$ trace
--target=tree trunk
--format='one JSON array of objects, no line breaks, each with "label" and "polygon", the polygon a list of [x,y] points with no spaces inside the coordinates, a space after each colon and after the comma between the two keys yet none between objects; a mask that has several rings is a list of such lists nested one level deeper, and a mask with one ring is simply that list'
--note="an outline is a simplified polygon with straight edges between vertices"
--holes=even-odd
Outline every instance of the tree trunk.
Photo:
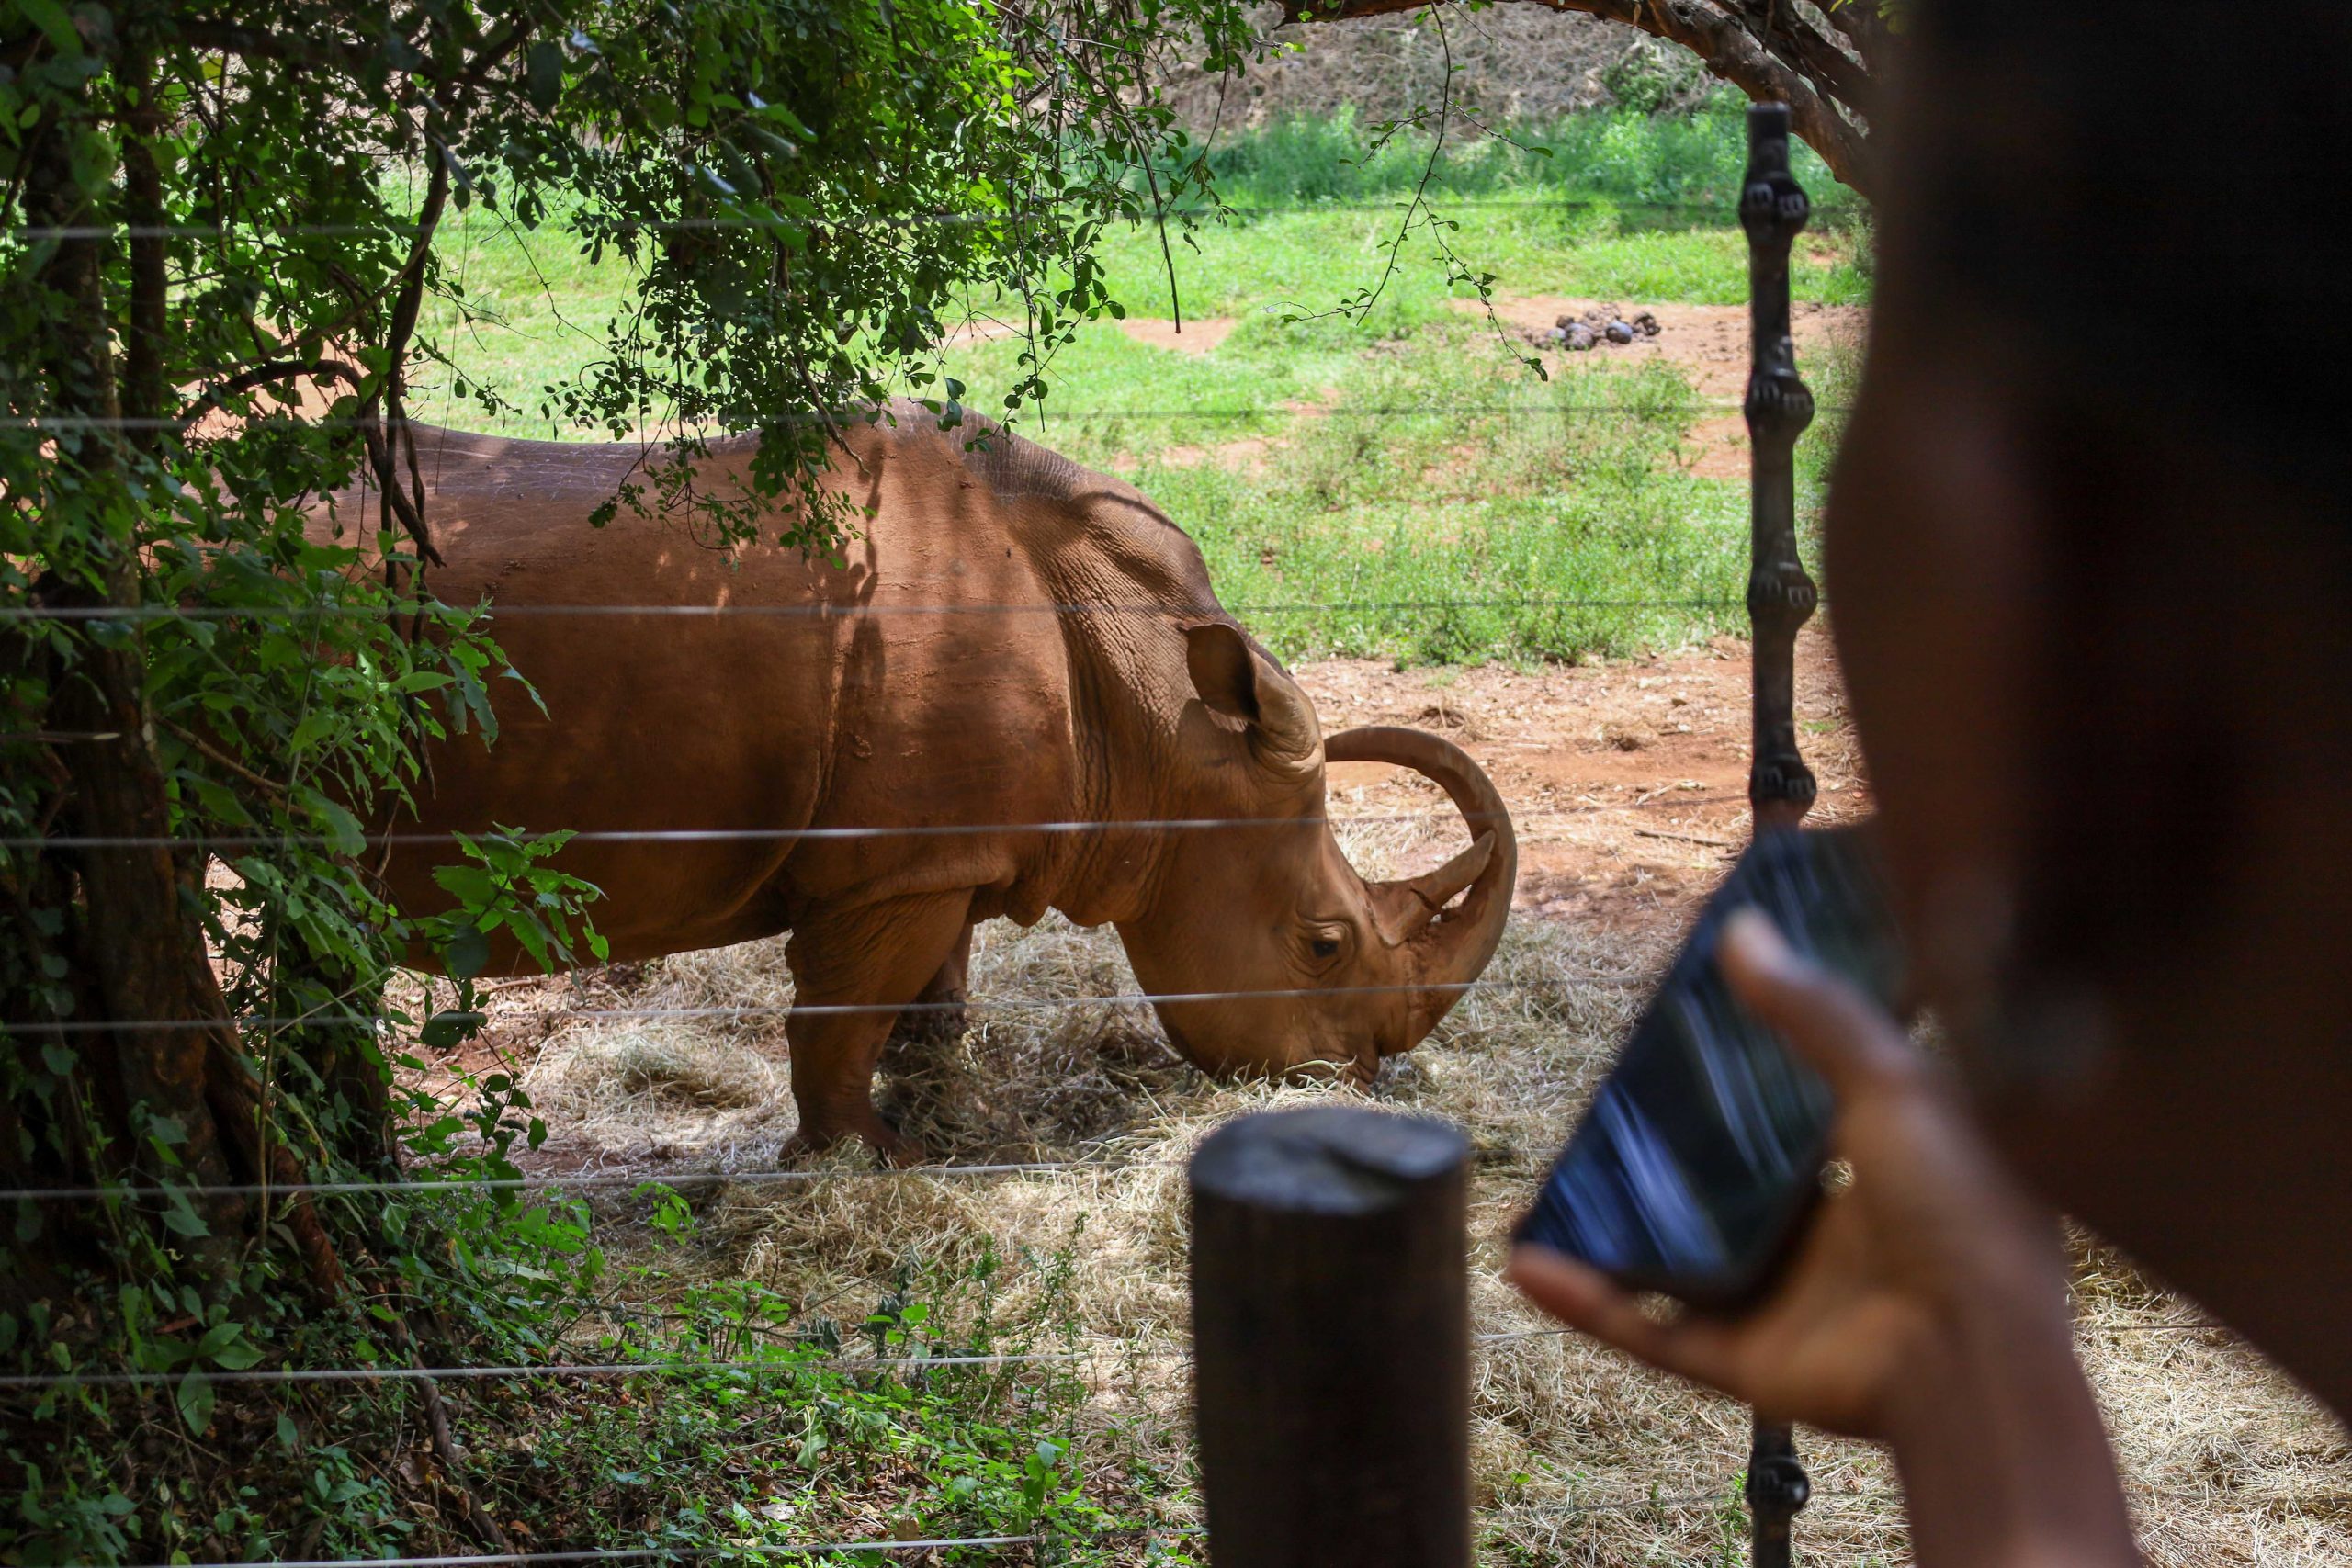
[{"label": "tree trunk", "polygon": [[[200,915],[202,858],[175,852],[166,782],[152,746],[137,622],[97,619],[72,623],[70,651],[55,659],[45,728],[65,737],[57,746],[58,835],[96,840],[53,855],[62,870],[51,886],[78,895],[55,944],[80,1003],[72,1029],[20,1024],[26,1036],[64,1045],[93,1103],[109,1146],[84,1149],[88,1168],[39,1173],[72,1184],[118,1178],[208,1187],[298,1177],[292,1159],[260,1121],[261,1099],[209,961]],[[136,245],[124,340],[132,406],[125,408],[104,291],[104,213],[74,174],[73,141],[82,126],[51,124],[28,162],[25,206],[33,222],[68,230],[40,276],[62,304],[43,368],[60,425],[53,473],[64,479],[43,502],[54,513],[79,516],[84,559],[54,562],[39,597],[44,607],[100,612],[138,607],[141,598],[134,496],[125,461],[137,455],[122,423],[163,418],[170,390],[161,354],[166,280],[160,243]],[[127,215],[136,228],[164,221],[154,164],[140,141],[148,67],[136,54],[119,62],[119,82],[134,100],[125,121]],[[190,1203],[213,1234],[192,1244],[199,1269],[226,1269],[253,1205],[234,1195],[213,1194]],[[334,1289],[341,1272],[315,1215],[304,1205],[288,1213],[316,1285]],[[51,1247],[69,1245],[70,1227],[51,1225]]]},{"label": "tree trunk", "polygon": [[[209,1117],[202,1114],[206,1031],[154,1025],[202,1018],[230,1028],[198,936],[192,955],[181,872],[166,846],[143,844],[80,849],[73,857],[80,895],[78,957],[88,968],[87,995],[106,1022],[150,1027],[67,1035],[119,1117],[140,1103],[184,1119],[187,1139],[177,1151],[192,1180],[223,1182],[228,1174]],[[82,536],[114,558],[87,561],[74,577],[52,578],[48,607],[75,610],[126,608],[137,604],[137,566],[123,525],[133,504],[122,474],[118,421],[123,417],[103,292],[101,244],[88,231],[104,220],[74,179],[67,127],[52,129],[28,170],[27,208],[35,221],[67,229],[40,280],[62,299],[63,314],[46,370],[56,412],[67,422],[59,431],[57,470],[76,481],[46,501],[62,513],[117,512],[84,529]],[[130,626],[89,621],[74,624],[74,650],[57,671],[47,728],[74,738],[58,748],[67,800],[59,822],[73,837],[158,840],[170,832],[164,782],[149,743],[137,638]]]}]

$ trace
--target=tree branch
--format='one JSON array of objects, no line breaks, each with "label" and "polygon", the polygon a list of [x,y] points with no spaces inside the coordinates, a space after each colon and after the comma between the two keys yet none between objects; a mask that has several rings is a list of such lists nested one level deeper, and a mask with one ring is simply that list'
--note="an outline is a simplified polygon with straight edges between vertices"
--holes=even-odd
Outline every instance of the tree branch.
[{"label": "tree branch", "polygon": [[[128,303],[122,399],[125,413],[135,420],[156,420],[165,414],[171,395],[167,374],[167,314],[170,291],[163,227],[166,218],[161,175],[153,147],[163,128],[156,104],[153,55],[142,46],[128,51],[119,69],[121,93],[128,102],[122,142],[124,212],[132,231],[129,243],[131,286]],[[152,456],[161,446],[162,431],[151,428],[141,439]]]},{"label": "tree branch", "polygon": [[[385,344],[387,372],[379,390],[390,428],[390,444],[405,449],[414,468],[414,438],[408,423],[405,407],[405,357],[419,318],[434,238],[449,196],[452,157],[446,145],[437,145],[411,253],[401,275]],[[370,451],[384,503],[412,537],[423,559],[435,566],[445,564],[431,537],[424,509],[423,486],[404,490],[389,447]]]},{"label": "tree branch", "polygon": [[450,85],[447,105],[453,118],[462,117],[471,106],[471,101],[494,70],[533,36],[534,25],[527,17],[511,22],[503,33],[486,41],[470,62]]},{"label": "tree branch", "polygon": [[1849,111],[1867,112],[1873,85],[1868,69],[1849,56],[1834,39],[1824,35],[1791,0],[1736,0],[1750,30],[1760,33],[1770,49],[1809,77],[1815,85]]},{"label": "tree branch", "polygon": [[159,719],[159,724],[185,744],[248,784],[271,795],[282,797],[287,794],[286,786],[254,771],[200,735],[169,719]]},{"label": "tree branch", "polygon": [[178,423],[184,430],[223,404],[228,398],[272,382],[300,377],[344,381],[357,389],[364,380],[358,369],[344,361],[326,359],[313,361],[291,359],[269,361],[249,368],[207,389],[179,415]]},{"label": "tree branch", "polygon": [[[251,60],[266,60],[296,67],[331,68],[364,80],[379,66],[377,46],[271,31],[233,22],[192,18],[172,23],[169,41],[181,47]],[[461,112],[492,73],[532,36],[536,25],[526,18],[511,22],[499,33],[488,39],[449,81],[451,109]],[[425,81],[438,82],[427,70],[420,69],[406,73]]]},{"label": "tree branch", "polygon": [[1878,6],[1877,0],[1833,0],[1820,6],[1831,24],[1844,37],[1873,73],[1883,67],[1894,35]]},{"label": "tree branch", "polygon": [[[1816,151],[1837,178],[1867,197],[1875,190],[1866,131],[1845,115],[1806,72],[1775,56],[1747,29],[1743,17],[1708,0],[1521,0],[1557,10],[1590,15],[1626,25],[1692,51],[1713,74],[1740,89],[1753,100],[1785,102],[1791,107],[1792,130]],[[1285,19],[1294,22],[1328,21],[1417,10],[1442,0],[1328,0],[1319,7],[1310,0],[1283,0]]]},{"label": "tree branch", "polygon": [[372,48],[309,37],[296,37],[229,22],[187,18],[175,21],[171,26],[172,42],[199,51],[305,66],[330,66],[354,75],[364,73],[376,55]]}]

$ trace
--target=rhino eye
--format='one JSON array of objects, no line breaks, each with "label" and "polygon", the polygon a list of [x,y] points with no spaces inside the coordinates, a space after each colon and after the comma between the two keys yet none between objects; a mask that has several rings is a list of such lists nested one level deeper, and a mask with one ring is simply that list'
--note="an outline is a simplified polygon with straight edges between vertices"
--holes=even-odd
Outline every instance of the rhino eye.
[{"label": "rhino eye", "polygon": [[1340,953],[1340,943],[1336,938],[1319,937],[1312,940],[1310,943],[1310,951],[1315,957],[1321,959],[1335,957]]}]

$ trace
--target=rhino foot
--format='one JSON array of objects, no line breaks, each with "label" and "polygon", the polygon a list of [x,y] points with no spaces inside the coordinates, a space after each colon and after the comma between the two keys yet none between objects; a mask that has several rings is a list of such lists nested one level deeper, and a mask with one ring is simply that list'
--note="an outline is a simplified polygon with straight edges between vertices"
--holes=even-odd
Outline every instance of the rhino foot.
[{"label": "rhino foot", "polygon": [[864,1141],[889,1167],[903,1168],[930,1163],[926,1149],[919,1141],[899,1132],[870,1109],[863,1118],[814,1126],[805,1123],[786,1140],[778,1155],[779,1164],[797,1164],[817,1156],[853,1137]]}]

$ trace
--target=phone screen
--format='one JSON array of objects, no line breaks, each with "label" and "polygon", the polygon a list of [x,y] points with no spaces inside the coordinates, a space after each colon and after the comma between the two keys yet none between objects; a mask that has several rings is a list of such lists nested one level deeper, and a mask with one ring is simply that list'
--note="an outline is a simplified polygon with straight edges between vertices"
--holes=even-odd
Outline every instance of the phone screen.
[{"label": "phone screen", "polygon": [[1762,1288],[1818,1191],[1833,1105],[1826,1086],[1734,999],[1715,961],[1722,923],[1739,908],[1761,909],[1798,951],[1890,1006],[1902,986],[1902,960],[1885,903],[1883,875],[1866,829],[1770,832],[1749,848],[1713,897],[1520,1227],[1517,1237],[1589,1262],[1631,1288],[1661,1292],[1703,1306],[1735,1306]]}]

